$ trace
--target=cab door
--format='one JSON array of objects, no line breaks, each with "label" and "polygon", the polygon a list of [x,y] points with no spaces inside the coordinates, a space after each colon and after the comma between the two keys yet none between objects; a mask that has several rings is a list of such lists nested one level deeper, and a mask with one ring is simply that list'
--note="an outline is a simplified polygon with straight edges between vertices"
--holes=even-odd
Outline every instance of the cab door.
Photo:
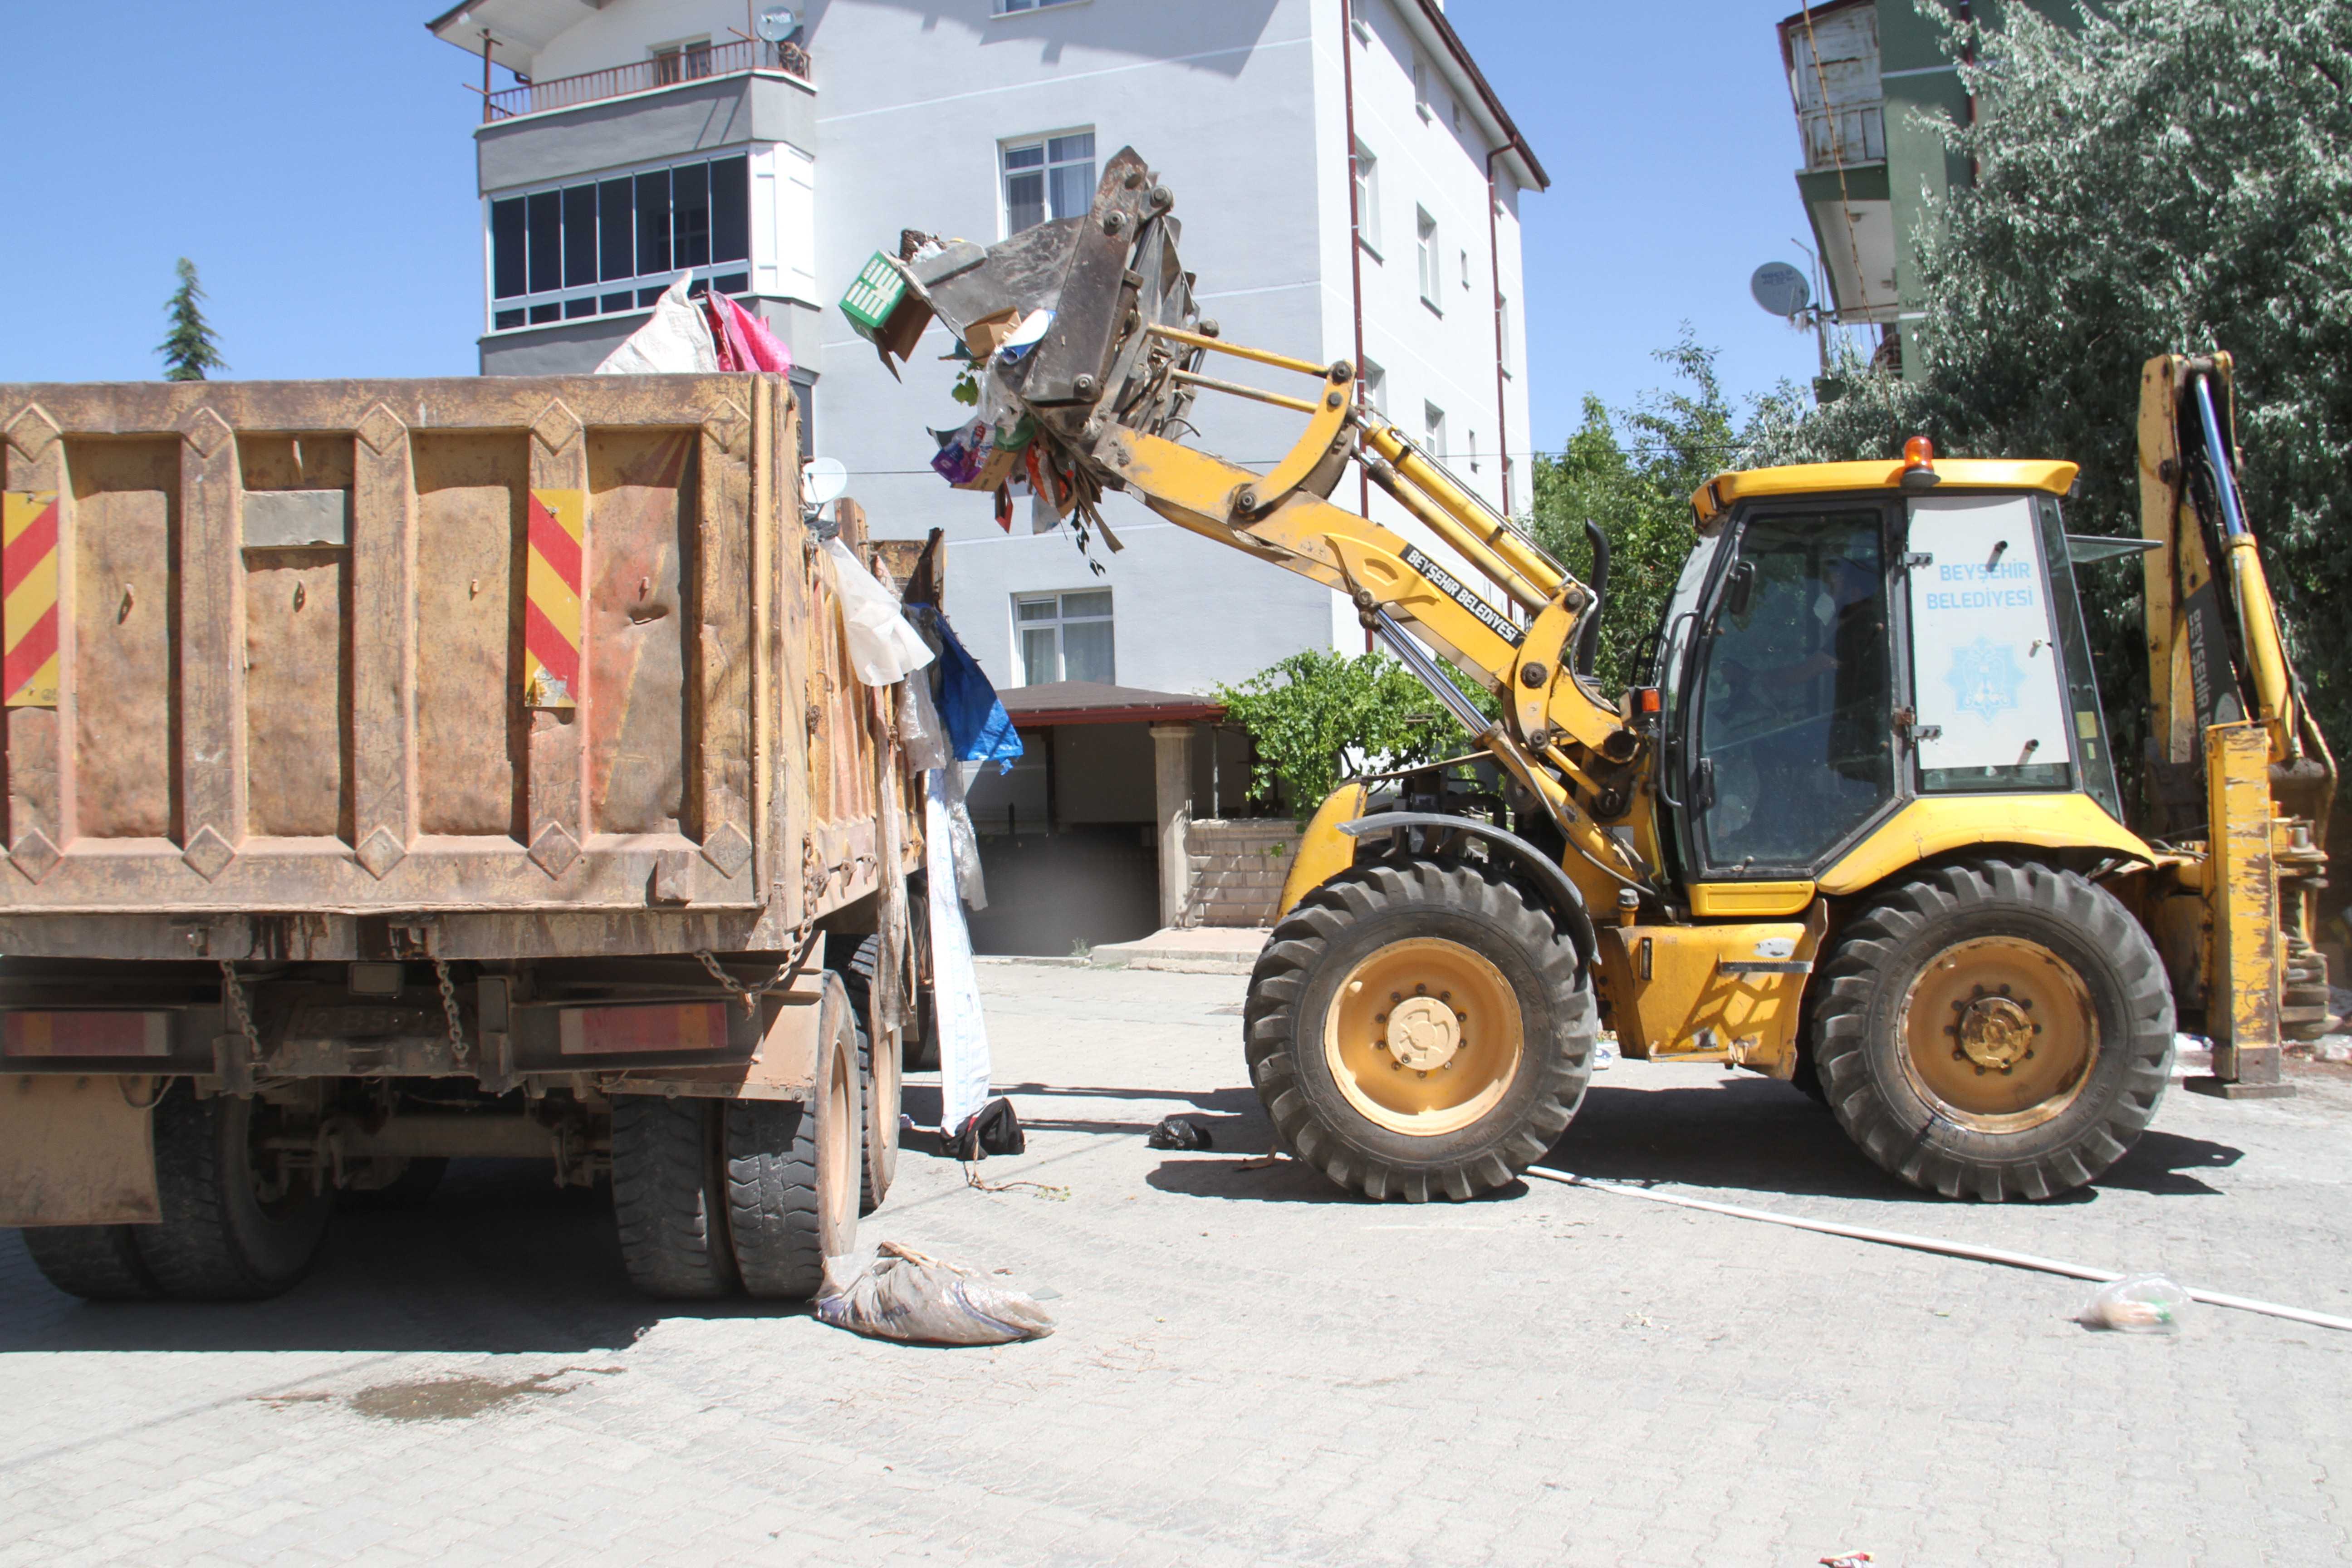
[{"label": "cab door", "polygon": [[1880,504],[1814,504],[1752,511],[1738,521],[1731,556],[1695,642],[1690,699],[1683,719],[1684,794],[1690,851],[1698,878],[1808,878],[1896,800],[1892,697],[1897,682],[1886,509]]}]

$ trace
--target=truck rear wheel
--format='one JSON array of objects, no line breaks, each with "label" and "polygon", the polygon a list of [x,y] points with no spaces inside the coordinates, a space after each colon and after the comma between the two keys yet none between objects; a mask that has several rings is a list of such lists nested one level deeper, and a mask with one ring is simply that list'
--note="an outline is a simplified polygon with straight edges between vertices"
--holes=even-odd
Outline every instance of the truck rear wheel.
[{"label": "truck rear wheel", "polygon": [[613,1196],[622,1257],[632,1281],[642,1293],[660,1299],[714,1299],[731,1295],[740,1287],[727,1231],[728,1205],[720,1132],[724,1101],[623,1095],[613,1101]]},{"label": "truck rear wheel", "polygon": [[153,1110],[153,1141],[162,1222],[133,1230],[138,1255],[163,1294],[185,1300],[257,1300],[280,1294],[305,1275],[315,1258],[335,1204],[335,1193],[268,1148],[268,1139],[293,1131],[279,1110],[257,1098],[217,1095],[199,1100],[184,1082],[173,1084]]},{"label": "truck rear wheel", "polygon": [[1275,931],[1255,970],[1244,1014],[1245,1049],[1255,1086],[1284,1143],[1335,1182],[1375,1197],[1465,1199],[1506,1184],[1550,1148],[1575,1113],[1589,1079],[1598,1012],[1575,949],[1549,912],[1491,867],[1467,861],[1390,859],[1352,869],[1308,895]]},{"label": "truck rear wheel", "polygon": [[1915,1185],[1954,1197],[2044,1199],[2087,1184],[2125,1153],[2150,1121],[2168,1082],[2175,1026],[2172,998],[2156,947],[2119,900],[2078,875],[2037,865],[1990,861],[1937,868],[1892,889],[1849,921],[1822,977],[1811,1052],[1832,1109],[1853,1142],[1880,1166]]},{"label": "truck rear wheel", "polygon": [[826,972],[819,1026],[820,1047],[811,1099],[802,1102],[740,1100],[726,1105],[725,1142],[729,1230],[744,1289],[758,1298],[803,1299],[818,1293],[825,1258],[849,1253],[856,1246],[862,1159],[862,1102],[851,1006],[839,975]]},{"label": "truck rear wheel", "polygon": [[137,1251],[133,1228],[128,1225],[29,1226],[20,1231],[27,1251],[46,1279],[59,1290],[89,1300],[106,1301],[151,1299],[163,1293]]},{"label": "truck rear wheel", "polygon": [[903,1070],[900,1037],[876,1042],[871,1003],[882,950],[878,933],[840,940],[842,952],[828,942],[828,963],[843,980],[857,1039],[857,1060],[864,1115],[860,1215],[870,1215],[879,1207],[894,1177],[899,1145]]}]

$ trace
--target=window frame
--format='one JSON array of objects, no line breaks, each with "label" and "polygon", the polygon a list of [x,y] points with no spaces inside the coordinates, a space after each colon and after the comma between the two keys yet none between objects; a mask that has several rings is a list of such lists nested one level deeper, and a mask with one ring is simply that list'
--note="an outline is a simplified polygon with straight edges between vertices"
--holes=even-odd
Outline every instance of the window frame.
[{"label": "window frame", "polygon": [[[1054,142],[1082,135],[1088,139],[1087,195],[1088,205],[1100,180],[1099,134],[1093,123],[999,139],[997,144],[999,221],[1000,238],[1007,238],[1063,216],[1084,216],[1085,208],[1075,214],[1057,214],[1054,209],[1055,170],[1077,167],[1076,159],[1055,163],[1051,153]],[[1035,149],[1042,161],[1034,168],[1024,167],[1016,172],[1024,175],[1034,174],[1042,180],[1042,205],[1045,216],[1035,224],[1014,228],[1011,183],[1016,173],[1007,160],[1012,153]]]},{"label": "window frame", "polygon": [[1445,444],[1447,440],[1447,415],[1444,409],[1424,398],[1423,429],[1423,443],[1428,455],[1434,462],[1444,463],[1449,456]]},{"label": "window frame", "polygon": [[1441,230],[1437,219],[1423,206],[1416,204],[1416,241],[1421,303],[1441,316],[1444,313],[1439,299],[1443,285]]},{"label": "window frame", "polygon": [[[1101,626],[1110,627],[1108,647],[1110,671],[1101,684],[1117,685],[1116,602],[1110,588],[1085,587],[1058,590],[1023,591],[1012,595],[1012,668],[1021,672],[1021,686],[1053,684],[1078,678],[1069,675],[1065,627],[1071,626]],[[1039,682],[1031,679],[1025,642],[1028,634],[1050,629],[1054,641],[1052,679]],[[1066,615],[1063,603],[1070,596],[1103,595],[1108,606],[1101,615]],[[1050,602],[1055,611],[1051,617],[1024,618],[1024,606]]]},{"label": "window frame", "polygon": [[1357,242],[1375,262],[1384,265],[1384,253],[1378,240],[1381,232],[1379,185],[1379,158],[1359,137],[1353,146],[1356,171],[1355,186],[1357,201]]},{"label": "window frame", "polygon": [[1385,368],[1367,356],[1359,364],[1359,376],[1363,394],[1363,402],[1377,415],[1387,418],[1386,383]]},{"label": "window frame", "polygon": [[[484,335],[527,331],[572,321],[644,314],[681,273],[729,295],[749,294],[761,246],[754,212],[761,145],[719,150],[715,155],[625,165],[499,191],[481,197],[485,261]],[[721,236],[740,222],[742,255],[677,266],[676,175],[681,168],[703,171],[708,248],[720,249]],[[596,278],[576,282],[566,281],[569,197],[580,191],[593,191],[597,217],[594,244],[583,248],[595,264]],[[657,174],[670,175],[665,205],[667,266],[648,269],[637,226],[647,210],[639,180]],[[554,209],[555,282],[538,288],[530,269],[530,207],[538,201]],[[627,248],[633,269],[627,276],[603,277],[605,263],[614,257],[602,213],[608,195],[627,208],[630,231]],[[526,287],[520,294],[499,294],[503,280],[500,223],[520,209],[526,255],[513,263]],[[740,210],[721,216],[719,184],[708,174],[713,164],[741,163]]]},{"label": "window frame", "polygon": [[1067,8],[1091,3],[1091,0],[992,0],[990,20],[995,20],[1028,16],[1037,12]]}]

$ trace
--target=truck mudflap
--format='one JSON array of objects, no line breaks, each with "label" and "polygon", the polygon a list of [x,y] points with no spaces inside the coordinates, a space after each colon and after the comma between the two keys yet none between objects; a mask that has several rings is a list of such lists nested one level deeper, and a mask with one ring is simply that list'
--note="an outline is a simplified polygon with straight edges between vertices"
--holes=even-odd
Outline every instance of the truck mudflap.
[{"label": "truck mudflap", "polygon": [[11,1073],[0,1079],[0,1226],[22,1226],[159,1223],[162,1217],[152,1150],[151,1107],[166,1080],[154,1077],[105,1074],[72,1076]]}]

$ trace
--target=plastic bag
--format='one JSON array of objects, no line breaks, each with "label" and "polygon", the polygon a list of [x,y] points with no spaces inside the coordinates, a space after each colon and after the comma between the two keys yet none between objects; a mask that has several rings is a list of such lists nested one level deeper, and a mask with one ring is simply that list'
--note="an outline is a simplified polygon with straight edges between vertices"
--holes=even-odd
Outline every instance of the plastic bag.
[{"label": "plastic bag", "polygon": [[894,1243],[884,1243],[875,1262],[837,1288],[829,1264],[825,1289],[814,1304],[815,1316],[824,1322],[867,1336],[912,1343],[958,1345],[997,1344],[1045,1337],[1055,1331],[1055,1321],[1027,1294],[990,1283],[984,1277]]},{"label": "plastic bag", "polygon": [[596,366],[596,374],[716,373],[719,368],[718,353],[709,324],[700,308],[687,296],[692,275],[683,273],[658,300],[648,321]]},{"label": "plastic bag", "polygon": [[2143,1274],[2127,1277],[2105,1285],[2093,1294],[2075,1317],[2085,1328],[2142,1333],[2176,1334],[2192,1299],[2185,1288],[2160,1274]]},{"label": "plastic bag", "polygon": [[904,617],[899,604],[836,538],[825,541],[826,558],[832,563],[835,595],[841,609],[853,669],[859,682],[880,688],[898,683],[911,671],[929,664],[936,656]]},{"label": "plastic bag", "polygon": [[1172,1116],[1160,1121],[1147,1137],[1147,1147],[1159,1150],[1194,1151],[1213,1149],[1213,1138],[1208,1128],[1197,1122]]},{"label": "plastic bag", "polygon": [[903,698],[898,706],[899,736],[908,766],[918,773],[948,764],[952,761],[943,725],[930,694],[928,676],[907,679],[903,684]]}]

